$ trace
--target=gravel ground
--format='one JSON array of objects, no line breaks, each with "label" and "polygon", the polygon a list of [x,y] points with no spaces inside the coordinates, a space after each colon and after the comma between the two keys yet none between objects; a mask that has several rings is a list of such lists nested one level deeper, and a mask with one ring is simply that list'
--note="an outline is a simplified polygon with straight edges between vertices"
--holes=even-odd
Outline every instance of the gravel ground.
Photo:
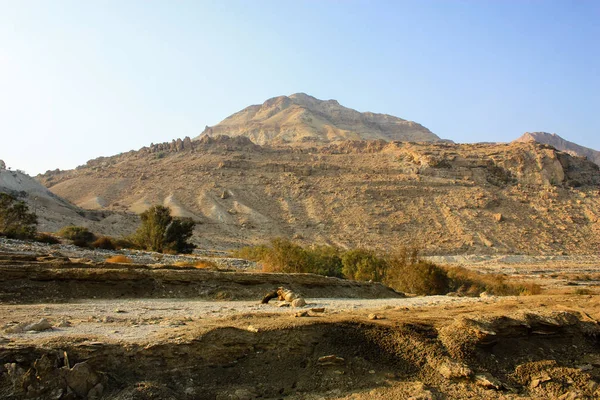
[{"label": "gravel ground", "polygon": [[209,260],[215,263],[221,267],[238,269],[242,270],[258,268],[256,263],[241,259],[228,257],[226,252],[220,252],[204,250],[195,250],[193,254],[187,255],[172,255],[146,251],[123,249],[114,251],[108,250],[83,248],[69,244],[56,244],[52,245],[33,241],[26,241],[9,239],[0,237],[0,251],[9,252],[14,252],[24,254],[41,254],[45,255],[50,254],[57,256],[65,256],[71,258],[82,258],[91,260],[95,262],[103,262],[108,258],[120,254],[131,258],[134,264],[160,264],[169,265],[178,262],[184,262],[197,263],[204,260]]},{"label": "gravel ground", "polygon": [[299,311],[315,308],[324,308],[327,315],[364,310],[365,314],[378,310],[400,309],[435,306],[498,302],[500,297],[478,298],[440,296],[429,296],[397,299],[307,299],[307,306],[303,308],[279,307],[280,302],[274,301],[265,305],[252,301],[192,301],[172,299],[112,300],[89,300],[64,304],[0,305],[0,324],[5,330],[19,323],[36,322],[42,318],[47,319],[55,328],[39,332],[3,333],[4,338],[10,340],[36,340],[76,335],[92,338],[104,338],[121,341],[138,341],[144,338],[188,323],[250,314],[254,315],[275,313],[295,315]]}]

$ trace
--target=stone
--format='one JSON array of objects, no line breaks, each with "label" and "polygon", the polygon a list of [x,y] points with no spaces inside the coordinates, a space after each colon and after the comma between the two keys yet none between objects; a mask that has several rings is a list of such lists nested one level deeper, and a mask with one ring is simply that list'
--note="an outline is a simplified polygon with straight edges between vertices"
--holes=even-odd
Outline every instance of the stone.
[{"label": "stone", "polygon": [[309,315],[307,311],[302,311],[297,313],[296,312],[295,317],[308,317]]},{"label": "stone", "polygon": [[237,389],[233,394],[233,398],[237,400],[250,400],[254,399],[258,396],[257,395],[254,391],[247,389]]},{"label": "stone", "polygon": [[494,377],[489,373],[483,373],[475,375],[475,380],[476,384],[486,389],[490,389],[499,390],[502,388],[502,384],[499,380]]},{"label": "stone", "polygon": [[221,195],[221,199],[228,199],[230,196],[229,192],[226,190],[224,190]]},{"label": "stone", "polygon": [[450,360],[446,360],[437,368],[438,372],[446,379],[463,379],[471,377],[473,374],[472,370],[464,364]]},{"label": "stone", "polygon": [[300,297],[300,298],[293,299],[291,303],[292,307],[296,307],[297,308],[306,306],[306,302],[305,299]]},{"label": "stone", "polygon": [[104,386],[100,383],[96,385],[88,392],[87,397],[89,400],[100,399],[104,391]]},{"label": "stone", "polygon": [[595,367],[600,367],[600,354],[588,354],[583,357],[581,361],[585,364],[590,364],[594,366]]},{"label": "stone", "polygon": [[323,366],[344,365],[345,363],[345,359],[337,356],[335,355],[329,355],[327,356],[323,356],[318,358],[317,363],[318,365]]},{"label": "stone", "polygon": [[503,215],[500,213],[495,213],[493,216],[495,221],[498,222],[502,222],[504,219]]},{"label": "stone", "polygon": [[24,327],[23,330],[26,331],[38,331],[36,332],[52,329],[52,326],[47,319],[43,318],[36,323],[31,324]]},{"label": "stone", "polygon": [[323,313],[325,312],[325,308],[313,308],[309,311],[312,311],[314,313]]},{"label": "stone", "polygon": [[6,169],[6,165],[4,161],[2,160],[0,160],[0,171],[1,171]]},{"label": "stone", "polygon": [[379,320],[384,318],[376,314],[369,314],[368,317],[369,320]]},{"label": "stone", "polygon": [[82,362],[74,365],[71,369],[67,371],[66,378],[67,384],[77,395],[85,398],[94,387],[100,383],[100,378],[93,370],[87,362]]}]

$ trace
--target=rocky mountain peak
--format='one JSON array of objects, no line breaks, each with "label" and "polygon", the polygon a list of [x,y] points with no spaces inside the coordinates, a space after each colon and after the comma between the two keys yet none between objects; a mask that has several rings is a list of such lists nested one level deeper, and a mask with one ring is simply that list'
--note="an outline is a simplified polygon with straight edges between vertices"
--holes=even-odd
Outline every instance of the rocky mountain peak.
[{"label": "rocky mountain peak", "polygon": [[558,150],[563,151],[576,156],[585,157],[596,164],[600,166],[600,152],[577,144],[569,141],[554,133],[553,134],[545,132],[526,132],[514,142],[535,142],[552,146]]},{"label": "rocky mountain peak", "polygon": [[297,145],[308,144],[312,145],[351,140],[374,140],[424,142],[439,141],[439,137],[420,124],[389,115],[369,112],[361,112],[342,106],[335,100],[321,100],[304,93],[296,93],[289,96],[273,97],[258,105],[252,105],[226,118],[215,126],[207,127],[197,139],[206,136],[226,135],[231,137],[244,136],[256,143],[273,145],[282,144]]}]

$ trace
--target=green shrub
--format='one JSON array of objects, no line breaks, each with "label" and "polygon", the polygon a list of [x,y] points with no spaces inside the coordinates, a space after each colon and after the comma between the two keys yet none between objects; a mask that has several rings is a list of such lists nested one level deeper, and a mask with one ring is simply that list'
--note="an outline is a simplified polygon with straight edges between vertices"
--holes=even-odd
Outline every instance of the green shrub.
[{"label": "green shrub", "polygon": [[385,283],[397,290],[420,295],[437,295],[449,293],[449,285],[450,281],[445,270],[433,263],[418,260],[413,262],[399,257],[392,257],[389,261],[388,273],[385,280]]},{"label": "green shrub", "polygon": [[365,281],[375,281],[379,282],[383,281],[386,275],[388,267],[387,261],[383,257],[378,257],[374,251],[363,249],[355,249],[344,252],[341,258],[343,267],[342,268],[342,272],[345,277],[349,279]]},{"label": "green shrub", "polygon": [[134,235],[130,238],[132,242],[143,249],[159,252],[168,252],[189,253],[196,247],[192,244],[187,242],[192,235],[195,222],[189,218],[173,218],[170,213],[170,208],[158,205],[152,207],[140,215],[142,223]]},{"label": "green shrub", "polygon": [[5,193],[0,193],[0,234],[10,238],[23,239],[30,239],[34,238],[37,230],[37,217],[34,213],[30,213],[26,203],[18,200],[13,196]]},{"label": "green shrub", "polygon": [[266,245],[260,245],[256,246],[246,246],[239,249],[234,250],[231,252],[233,257],[241,258],[252,261],[260,261],[265,258],[266,254],[268,253],[269,249]]},{"label": "green shrub", "polygon": [[286,239],[279,238],[271,241],[269,246],[261,245],[263,246],[246,247],[233,252],[235,256],[261,262],[263,266],[263,270],[267,272],[302,273],[313,273],[327,276],[342,277],[342,262],[339,249],[331,246],[315,246],[305,248]]},{"label": "green shrub", "polygon": [[438,295],[456,292],[464,295],[477,296],[484,291],[496,295],[523,295],[540,294],[541,288],[538,284],[510,281],[499,274],[483,274],[460,267],[444,267],[419,259],[418,249],[411,247],[403,248],[394,254],[379,255],[374,251],[366,249],[352,249],[344,252],[332,246],[321,246],[303,247],[286,239],[275,239],[268,245],[245,247],[233,252],[234,256],[260,262],[265,272],[304,273],[314,273],[329,276],[344,277],[355,280],[382,282],[397,290],[420,295]]},{"label": "green shrub", "polygon": [[96,236],[85,227],[71,225],[62,228],[58,233],[58,235],[64,238],[72,241],[74,245],[81,247],[88,247],[96,240]]},{"label": "green shrub", "polygon": [[339,277],[344,277],[342,270],[343,267],[339,249],[331,246],[314,246],[308,249],[305,249],[308,255],[308,259],[309,265],[307,269],[307,272],[313,273],[326,276]]}]

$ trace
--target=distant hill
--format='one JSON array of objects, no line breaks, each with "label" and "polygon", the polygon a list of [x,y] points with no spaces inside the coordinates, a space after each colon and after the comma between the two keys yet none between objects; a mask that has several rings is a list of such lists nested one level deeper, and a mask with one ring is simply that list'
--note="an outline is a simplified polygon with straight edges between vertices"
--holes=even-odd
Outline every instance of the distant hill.
[{"label": "distant hill", "polygon": [[529,142],[534,141],[540,143],[549,145],[559,150],[567,152],[573,155],[586,157],[591,161],[600,166],[600,152],[577,144],[566,140],[556,134],[552,134],[544,132],[534,132],[530,133],[528,132],[515,141],[518,142]]},{"label": "distant hill", "polygon": [[82,209],[50,191],[39,182],[23,172],[6,169],[4,162],[0,160],[0,192],[10,194],[27,203],[30,210],[38,216],[38,230],[44,232],[51,232],[56,231],[67,225],[76,225],[88,227],[97,233],[113,234],[115,235],[128,233],[135,228],[138,222],[137,216],[116,213],[111,211],[95,212]]},{"label": "distant hill", "polygon": [[439,137],[420,124],[389,115],[366,112],[362,113],[341,105],[335,100],[323,101],[303,93],[299,93],[289,96],[282,96],[269,99],[260,105],[252,105],[228,117],[213,127],[207,127],[197,139],[206,136],[215,137],[223,134],[232,137],[245,136],[257,144],[278,144],[325,143],[348,140],[374,140],[423,142],[440,141]]}]

